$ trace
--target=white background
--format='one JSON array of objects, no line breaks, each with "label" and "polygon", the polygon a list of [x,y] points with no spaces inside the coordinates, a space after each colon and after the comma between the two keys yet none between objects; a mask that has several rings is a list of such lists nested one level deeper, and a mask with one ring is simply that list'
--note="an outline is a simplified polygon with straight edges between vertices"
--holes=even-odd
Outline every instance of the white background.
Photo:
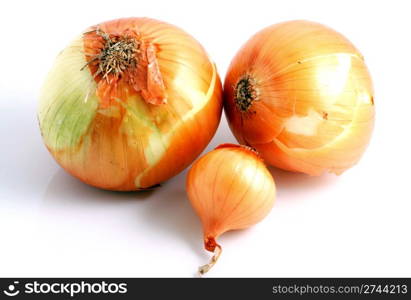
[{"label": "white background", "polygon": [[[0,8],[0,276],[194,276],[198,266],[207,262],[211,255],[203,249],[201,224],[189,205],[184,188],[186,171],[170,180],[155,192],[133,193],[112,193],[89,187],[68,175],[54,162],[42,143],[36,119],[37,96],[43,80],[58,52],[75,36],[90,25],[118,17],[146,16],[170,22],[186,30],[202,43],[216,63],[222,78],[231,59],[239,48],[252,34],[268,25],[286,20],[305,19],[321,22],[345,34],[362,52],[373,76],[376,93],[376,126],[370,146],[359,164],[339,177],[332,175],[312,177],[272,169],[278,189],[276,206],[265,220],[251,229],[224,234],[219,240],[224,250],[219,262],[207,276],[411,276],[411,194],[411,146],[411,20],[407,1],[200,1],[138,1],[2,1]],[[223,117],[218,131],[206,151],[224,142],[235,142]]]}]

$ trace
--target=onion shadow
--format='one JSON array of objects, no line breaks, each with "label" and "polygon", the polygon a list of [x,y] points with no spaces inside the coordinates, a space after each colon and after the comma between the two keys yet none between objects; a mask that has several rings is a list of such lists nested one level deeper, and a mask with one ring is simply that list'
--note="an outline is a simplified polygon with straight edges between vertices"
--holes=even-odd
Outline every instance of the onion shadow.
[{"label": "onion shadow", "polygon": [[294,172],[286,171],[278,168],[272,167],[268,168],[274,179],[276,185],[277,191],[277,201],[286,201],[290,199],[297,199],[305,196],[308,194],[312,194],[330,187],[337,183],[340,177],[334,174],[326,173],[319,176],[311,176],[306,174]]},{"label": "onion shadow", "polygon": [[[68,209],[73,216],[84,210],[91,211],[97,210],[102,211],[110,211],[117,216],[123,215],[126,220],[135,220],[135,233],[149,227],[150,234],[155,235],[154,239],[159,239],[163,236],[168,237],[172,236],[176,240],[181,240],[188,246],[190,251],[199,256],[199,263],[209,261],[209,255],[203,248],[202,228],[201,223],[191,206],[185,192],[185,182],[186,170],[153,190],[130,192],[118,192],[102,190],[83,183],[60,169],[53,176],[43,197],[43,206],[39,209],[50,210],[56,210],[63,213]],[[184,257],[176,257],[180,261],[184,261]]]},{"label": "onion shadow", "polygon": [[[185,189],[186,170],[176,176],[165,183],[163,187],[157,190],[156,197],[145,203],[145,212],[143,216],[150,224],[154,232],[158,232],[159,235],[171,235],[176,237],[176,239],[182,240],[187,243],[193,253],[197,254],[200,260],[206,262],[209,258],[207,253],[203,247],[203,235],[202,226],[199,218],[195,213],[188,199]],[[180,257],[179,260],[184,260],[184,257]]]},{"label": "onion shadow", "polygon": [[47,187],[46,191],[43,197],[43,204],[47,205],[76,206],[92,206],[111,205],[121,202],[125,202],[148,199],[155,191],[156,189],[144,191],[121,192],[111,191],[99,189],[86,184],[75,178],[60,168],[53,176]]}]

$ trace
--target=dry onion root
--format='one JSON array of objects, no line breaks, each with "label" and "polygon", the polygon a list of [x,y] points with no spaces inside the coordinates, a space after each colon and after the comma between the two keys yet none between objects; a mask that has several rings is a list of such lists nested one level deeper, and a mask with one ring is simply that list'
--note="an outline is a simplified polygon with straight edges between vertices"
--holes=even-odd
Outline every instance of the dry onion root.
[{"label": "dry onion root", "polygon": [[224,108],[231,130],[239,142],[253,147],[261,154],[265,162],[283,169],[315,175],[319,175],[325,171],[340,174],[358,162],[368,144],[374,124],[374,102],[371,78],[361,54],[345,37],[333,30],[320,24],[306,21],[290,21],[268,27],[257,33],[242,47],[233,60],[227,73],[224,88]]},{"label": "dry onion root", "polygon": [[215,67],[201,45],[189,35],[177,27],[156,20],[145,18],[128,18],[105,22],[89,28],[61,52],[46,80],[41,94],[38,116],[43,139],[49,151],[60,165],[71,174],[88,184],[110,190],[134,190],[150,188],[179,173],[196,158],[210,141],[218,126],[222,110],[221,83]]},{"label": "dry onion root", "polygon": [[200,158],[192,166],[187,176],[186,188],[190,202],[201,220],[203,227],[205,249],[215,253],[210,262],[199,269],[200,274],[206,273],[217,262],[222,250],[221,246],[216,242],[216,238],[226,231],[247,228],[261,221],[270,211],[274,203],[276,190],[274,180],[261,159],[255,151],[248,147],[230,144],[223,144]]}]

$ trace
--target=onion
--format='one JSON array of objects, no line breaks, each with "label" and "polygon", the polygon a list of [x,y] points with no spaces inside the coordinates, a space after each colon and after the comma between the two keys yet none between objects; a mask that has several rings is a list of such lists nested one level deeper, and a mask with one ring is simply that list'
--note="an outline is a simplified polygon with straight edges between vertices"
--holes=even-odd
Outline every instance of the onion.
[{"label": "onion", "polygon": [[317,175],[327,171],[340,174],[358,162],[370,139],[374,121],[374,106],[372,82],[363,58],[357,49],[344,37],[332,29],[316,23],[305,21],[291,21],[271,26],[257,33],[243,46],[232,61],[225,80],[224,91],[224,108],[232,132],[240,143],[251,146],[258,150],[266,162],[283,169]]},{"label": "onion", "polygon": [[199,270],[200,274],[204,274],[215,264],[221,253],[221,246],[216,242],[216,238],[226,231],[247,228],[261,221],[270,211],[274,203],[276,190],[274,180],[261,159],[256,152],[248,147],[230,144],[222,144],[196,161],[188,172],[186,186],[189,199],[194,209],[202,221],[204,234],[204,243],[206,250],[216,253],[209,264],[202,266]]},{"label": "onion", "polygon": [[128,18],[106,22],[90,27],[61,52],[47,78],[41,93],[38,115],[42,136],[47,147],[58,163],[71,174],[88,184],[105,189],[126,191],[148,188],[168,179],[183,170],[201,153],[216,131],[221,115],[221,83],[215,67],[200,44],[185,32],[169,24],[146,18]]}]

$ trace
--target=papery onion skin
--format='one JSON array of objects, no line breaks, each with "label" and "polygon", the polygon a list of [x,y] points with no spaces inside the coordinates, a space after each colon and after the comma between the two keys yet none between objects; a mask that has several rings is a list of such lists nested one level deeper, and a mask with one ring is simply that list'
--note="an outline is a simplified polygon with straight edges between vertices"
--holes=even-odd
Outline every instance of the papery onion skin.
[{"label": "papery onion skin", "polygon": [[193,164],[187,175],[186,188],[189,200],[194,209],[201,220],[203,227],[205,248],[209,251],[215,251],[217,244],[215,239],[226,231],[247,228],[261,221],[270,211],[274,204],[276,189],[272,176],[261,159],[256,152],[244,146],[229,144],[223,144],[200,158]]},{"label": "papery onion skin", "polygon": [[[370,74],[359,51],[341,34],[323,25],[307,21],[290,21],[268,27],[254,35],[240,50],[234,58],[228,70],[224,85],[224,108],[231,130],[240,143],[254,147],[268,164],[287,170],[305,173],[311,175],[319,175],[325,172],[340,174],[357,163],[368,145],[374,124],[374,94]],[[251,88],[240,83],[243,78],[251,80]]]},{"label": "papery onion skin", "polygon": [[[222,106],[222,91],[220,79],[214,65],[201,45],[184,31],[172,25],[148,18],[127,18],[105,22],[89,28],[60,53],[42,89],[38,114],[43,139],[48,149],[59,164],[70,173],[84,182],[103,189],[125,191],[149,188],[163,182],[186,168],[202,151],[212,138],[220,121]],[[120,74],[108,71],[110,66],[106,57],[105,73],[98,73],[98,67],[103,65],[103,56],[92,60],[108,48],[105,36],[114,41],[129,39],[138,50],[132,50],[133,64]]]}]

